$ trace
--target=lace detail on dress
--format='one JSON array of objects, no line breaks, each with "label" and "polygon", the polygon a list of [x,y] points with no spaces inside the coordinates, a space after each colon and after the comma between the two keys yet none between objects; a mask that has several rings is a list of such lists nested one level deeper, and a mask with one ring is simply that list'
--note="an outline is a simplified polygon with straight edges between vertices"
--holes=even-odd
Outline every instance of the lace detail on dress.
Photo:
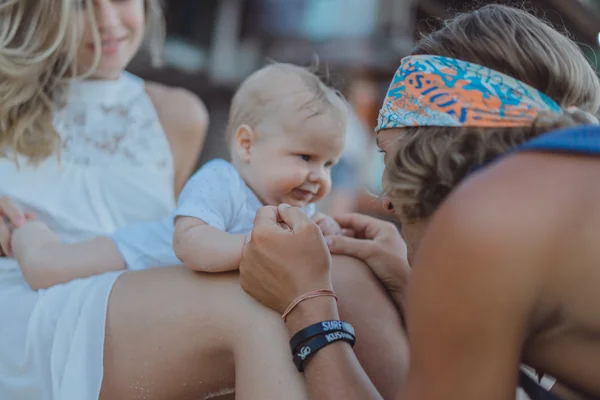
[{"label": "lace detail on dress", "polygon": [[104,165],[121,162],[131,165],[156,168],[161,170],[172,169],[172,157],[169,145],[155,111],[143,87],[126,75],[114,84],[111,91],[103,87],[97,94],[94,90],[94,82],[75,82],[71,101],[55,114],[55,125],[61,136],[63,150],[62,159],[84,165]]}]

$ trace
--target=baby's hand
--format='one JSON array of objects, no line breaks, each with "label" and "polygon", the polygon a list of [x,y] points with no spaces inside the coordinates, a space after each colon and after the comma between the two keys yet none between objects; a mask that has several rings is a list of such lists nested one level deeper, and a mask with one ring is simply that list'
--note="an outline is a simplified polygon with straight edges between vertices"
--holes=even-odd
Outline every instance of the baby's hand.
[{"label": "baby's hand", "polygon": [[325,237],[330,236],[334,236],[343,235],[342,229],[338,223],[331,217],[322,213],[315,213],[312,218],[315,223],[319,226],[322,232]]}]

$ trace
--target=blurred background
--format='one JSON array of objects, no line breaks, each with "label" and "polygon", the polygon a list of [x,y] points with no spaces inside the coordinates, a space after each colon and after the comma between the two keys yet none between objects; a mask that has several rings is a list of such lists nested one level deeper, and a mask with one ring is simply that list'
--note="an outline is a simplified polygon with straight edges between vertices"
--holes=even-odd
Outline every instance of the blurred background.
[{"label": "blurred background", "polygon": [[420,32],[427,32],[439,26],[440,20],[458,11],[464,11],[481,4],[499,3],[523,6],[548,20],[561,30],[568,31],[581,46],[595,68],[600,71],[600,0],[532,0],[528,1],[418,0],[165,0],[168,34],[164,55],[166,66],[160,69],[150,68],[148,55],[142,54],[132,63],[130,70],[143,78],[189,89],[199,95],[209,109],[211,121],[206,144],[197,166],[217,157],[228,158],[224,137],[224,132],[230,100],[238,84],[249,74],[271,60],[310,66],[318,56],[320,72],[327,82],[342,92],[352,107],[347,144],[342,161],[333,171],[333,187],[331,195],[320,206],[323,211],[333,214],[355,211],[381,216],[382,208],[376,196],[381,190],[382,159],[375,146],[373,132],[379,107],[389,83],[401,59],[409,53]]}]

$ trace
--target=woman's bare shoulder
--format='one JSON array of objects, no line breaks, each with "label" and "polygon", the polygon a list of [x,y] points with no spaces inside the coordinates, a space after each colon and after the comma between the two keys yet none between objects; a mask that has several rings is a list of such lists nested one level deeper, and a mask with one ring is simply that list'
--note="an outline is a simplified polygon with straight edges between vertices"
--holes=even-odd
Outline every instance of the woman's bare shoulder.
[{"label": "woman's bare shoulder", "polygon": [[[156,82],[146,82],[146,91],[158,113],[160,119],[166,130],[170,127],[176,128],[173,134],[183,134],[190,133],[190,129],[181,129],[185,127],[206,128],[209,122],[209,116],[205,105],[199,97],[190,91],[184,88],[167,86]],[[171,135],[171,131],[166,133]],[[195,132],[192,128],[191,133]]]},{"label": "woman's bare shoulder", "polygon": [[178,195],[187,180],[195,168],[204,143],[209,123],[209,116],[206,106],[199,97],[187,89],[167,86],[159,83],[151,82],[146,82],[146,91],[153,104],[170,144],[175,162],[175,194]]}]

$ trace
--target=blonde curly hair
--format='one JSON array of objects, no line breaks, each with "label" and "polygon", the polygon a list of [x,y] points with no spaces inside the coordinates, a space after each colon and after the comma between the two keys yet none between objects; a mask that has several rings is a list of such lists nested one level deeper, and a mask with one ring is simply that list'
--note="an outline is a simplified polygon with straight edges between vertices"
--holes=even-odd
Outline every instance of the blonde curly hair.
[{"label": "blonde curly hair", "polygon": [[430,217],[448,195],[465,177],[470,170],[509,151],[516,146],[534,137],[557,128],[598,122],[594,115],[600,106],[600,81],[580,49],[572,40],[552,28],[549,24],[522,10],[502,5],[487,5],[473,12],[461,14],[447,21],[441,29],[421,39],[412,54],[444,56],[482,65],[516,78],[543,92],[566,110],[563,114],[555,118],[540,118],[532,127],[518,128],[432,127],[403,128],[386,163],[384,189],[393,199],[396,210],[404,222],[414,222]]},{"label": "blonde curly hair", "polygon": [[[62,105],[69,79],[86,77],[93,72],[93,68],[78,76],[76,63],[81,27],[76,21],[75,14],[79,10],[78,0],[3,0],[0,6],[0,157],[22,155],[35,164],[60,151],[60,137],[53,124],[53,113]],[[146,39],[154,64],[159,63],[164,37],[164,24],[160,0],[144,0],[147,20]],[[99,45],[99,34],[95,26],[95,40]],[[90,17],[94,22],[93,7],[89,6]],[[101,55],[97,51],[96,64]],[[90,6],[92,0],[85,0]]]}]

